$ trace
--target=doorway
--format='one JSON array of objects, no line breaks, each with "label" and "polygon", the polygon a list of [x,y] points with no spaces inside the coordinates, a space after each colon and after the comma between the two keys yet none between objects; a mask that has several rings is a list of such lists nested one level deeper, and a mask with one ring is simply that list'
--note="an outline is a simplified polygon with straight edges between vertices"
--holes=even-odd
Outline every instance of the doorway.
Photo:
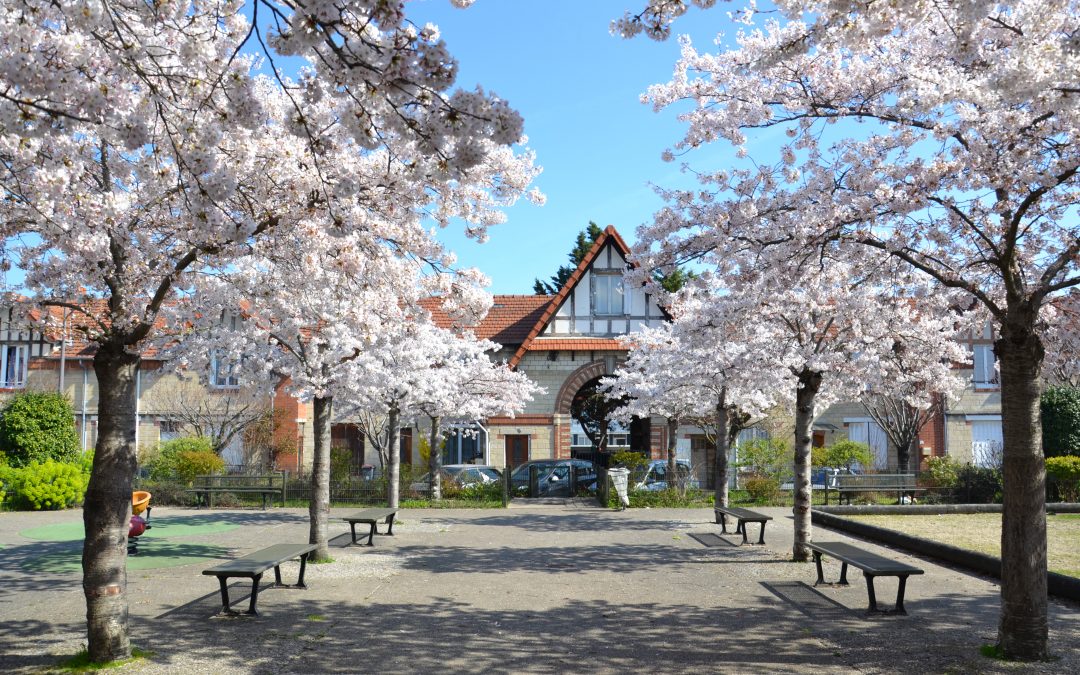
[{"label": "doorway", "polygon": [[518,466],[527,462],[529,458],[529,435],[505,435],[505,441],[507,470],[511,471]]}]

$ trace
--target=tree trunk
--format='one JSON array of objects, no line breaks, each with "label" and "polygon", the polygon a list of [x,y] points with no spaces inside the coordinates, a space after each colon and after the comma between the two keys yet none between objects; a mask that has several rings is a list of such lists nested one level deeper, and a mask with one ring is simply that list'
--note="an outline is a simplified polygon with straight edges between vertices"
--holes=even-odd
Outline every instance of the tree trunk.
[{"label": "tree trunk", "polygon": [[98,434],[91,474],[84,502],[83,514],[85,535],[82,558],[83,586],[87,607],[87,629],[89,658],[95,663],[130,658],[131,652],[128,630],[128,606],[126,596],[127,535],[131,513],[132,483],[136,468],[136,379],[140,356],[129,352],[118,342],[108,342],[101,345],[94,358],[94,370],[99,385]]},{"label": "tree trunk", "polygon": [[806,545],[812,541],[811,509],[812,503],[811,469],[812,425],[814,417],[816,396],[821,387],[822,373],[804,368],[797,376],[798,388],[796,394],[794,459],[795,472],[794,481],[794,504],[793,508],[794,526],[793,561],[807,561],[810,557],[810,551]]},{"label": "tree trunk", "polygon": [[728,466],[729,437],[728,433],[729,421],[729,410],[725,400],[726,396],[726,391],[718,401],[715,412],[715,469],[714,473],[715,479],[715,495],[714,500],[716,505],[727,507],[729,503]]},{"label": "tree trunk", "polygon": [[1001,615],[999,629],[999,644],[1006,657],[1026,660],[1045,659],[1047,655],[1048,626],[1047,609],[1047,550],[1045,500],[1045,469],[1042,451],[1040,408],[1040,388],[1043,347],[1033,328],[1038,313],[1037,309],[1024,308],[1021,316],[1003,323],[995,348],[999,361],[1002,392],[1003,470],[1004,492],[1001,539]]},{"label": "tree trunk", "polygon": [[388,479],[388,508],[398,508],[400,501],[400,411],[396,403],[390,406],[388,416],[388,447],[387,451],[388,457],[387,471]]},{"label": "tree trunk", "polygon": [[908,473],[912,457],[918,457],[918,432],[916,431],[912,436],[906,446],[897,448],[898,469],[899,473]]},{"label": "tree trunk", "polygon": [[318,548],[311,554],[311,559],[317,561],[325,561],[330,559],[328,544],[328,525],[330,501],[330,472],[332,396],[320,397],[316,396],[313,401],[314,431],[314,452],[311,479],[311,498],[309,504],[309,543],[316,544]]},{"label": "tree trunk", "polygon": [[441,417],[436,415],[429,418],[431,424],[429,454],[429,474],[430,478],[429,483],[431,499],[435,501],[441,500],[441,469],[442,463],[441,450],[437,444],[441,436],[440,427]]},{"label": "tree trunk", "polygon": [[676,487],[680,488],[680,493],[684,492],[685,481],[677,480],[676,465],[677,443],[677,431],[679,424],[679,418],[674,416],[667,419],[667,435],[668,439],[667,456],[667,482],[669,488]]}]

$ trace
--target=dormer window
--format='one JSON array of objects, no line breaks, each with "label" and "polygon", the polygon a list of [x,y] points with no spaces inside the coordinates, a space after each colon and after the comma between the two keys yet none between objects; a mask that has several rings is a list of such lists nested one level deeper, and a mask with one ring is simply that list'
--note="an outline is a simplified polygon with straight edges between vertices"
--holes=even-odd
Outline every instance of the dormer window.
[{"label": "dormer window", "polygon": [[601,315],[619,315],[624,314],[624,296],[623,279],[621,274],[598,274],[594,274],[593,305],[594,314]]},{"label": "dormer window", "polygon": [[974,344],[973,349],[973,380],[975,389],[995,389],[1000,387],[996,365],[996,357],[991,344]]},{"label": "dormer window", "polygon": [[[215,349],[211,353],[211,375],[210,379],[212,387],[221,388],[239,388],[239,383],[237,372],[239,364],[229,359],[221,352]],[[221,325],[230,332],[236,332],[240,327],[241,318],[235,313],[226,312],[222,314]]]},{"label": "dormer window", "polygon": [[0,387],[5,388],[22,388],[26,386],[28,345],[2,344],[0,348]]},{"label": "dormer window", "polygon": [[211,385],[217,388],[239,388],[239,379],[235,372],[235,364],[223,358],[220,353],[215,350],[212,355],[211,362]]}]

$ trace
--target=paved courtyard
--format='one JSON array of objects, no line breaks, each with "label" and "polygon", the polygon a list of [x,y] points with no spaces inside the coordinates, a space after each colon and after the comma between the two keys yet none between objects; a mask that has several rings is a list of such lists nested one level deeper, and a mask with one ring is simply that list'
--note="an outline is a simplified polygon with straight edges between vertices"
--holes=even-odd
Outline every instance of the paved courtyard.
[{"label": "paved courtyard", "polygon": [[[924,568],[926,575],[911,578],[905,602],[909,616],[866,616],[866,586],[856,570],[850,588],[813,587],[814,565],[788,562],[792,531],[789,509],[762,509],[775,517],[766,532],[767,546],[737,547],[735,537],[720,538],[711,511],[660,509],[615,512],[575,502],[485,510],[404,510],[391,537],[376,537],[376,547],[348,547],[347,524],[332,520],[334,564],[308,566],[308,590],[270,589],[259,595],[260,618],[213,619],[220,606],[216,579],[199,574],[221,555],[246,553],[269,544],[307,540],[306,510],[237,511],[155,508],[141,557],[133,558],[128,585],[133,643],[154,653],[151,659],[114,672],[180,673],[455,672],[811,672],[1064,673],[1080,671],[1080,605],[1051,599],[1051,640],[1057,661],[1030,665],[1002,663],[979,656],[979,647],[995,640],[999,595],[994,581],[870,544],[859,544]],[[85,644],[85,612],[78,568],[78,511],[0,514],[0,672],[40,673]],[[891,604],[896,580],[879,580],[878,597]],[[248,582],[233,583],[234,604],[247,598]],[[854,541],[819,527],[816,540]],[[827,561],[826,577],[836,579],[839,565]],[[287,582],[295,578],[295,564],[285,572]]]}]

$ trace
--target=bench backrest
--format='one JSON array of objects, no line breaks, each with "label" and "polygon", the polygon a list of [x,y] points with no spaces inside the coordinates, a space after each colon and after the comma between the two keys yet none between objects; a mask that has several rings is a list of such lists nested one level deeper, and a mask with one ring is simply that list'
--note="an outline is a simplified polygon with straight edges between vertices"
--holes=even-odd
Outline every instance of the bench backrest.
[{"label": "bench backrest", "polygon": [[280,490],[284,489],[285,472],[256,475],[209,475],[197,476],[194,482],[194,488],[266,488]]},{"label": "bench backrest", "polygon": [[910,487],[916,487],[917,482],[915,474],[859,474],[855,475],[841,474],[836,477],[835,485],[839,489],[877,489],[898,489]]}]

